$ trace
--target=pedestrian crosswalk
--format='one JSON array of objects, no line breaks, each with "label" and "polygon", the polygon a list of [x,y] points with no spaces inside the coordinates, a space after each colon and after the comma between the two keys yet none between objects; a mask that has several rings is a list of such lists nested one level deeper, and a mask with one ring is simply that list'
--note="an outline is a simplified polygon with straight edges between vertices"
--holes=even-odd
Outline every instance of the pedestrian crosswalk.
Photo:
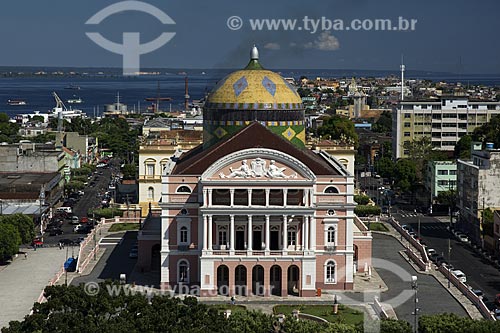
[{"label": "pedestrian crosswalk", "polygon": [[447,226],[445,225],[437,225],[435,224],[431,225],[421,224],[421,229],[430,230],[442,230],[447,229]]},{"label": "pedestrian crosswalk", "polygon": [[399,214],[403,217],[414,217],[423,216],[423,214],[421,213],[414,213],[402,212]]}]

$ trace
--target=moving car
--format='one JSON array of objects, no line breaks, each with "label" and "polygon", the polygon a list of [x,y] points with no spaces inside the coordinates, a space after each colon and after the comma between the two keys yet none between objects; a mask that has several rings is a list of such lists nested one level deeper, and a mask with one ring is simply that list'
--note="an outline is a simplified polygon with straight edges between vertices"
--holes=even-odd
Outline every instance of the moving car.
[{"label": "moving car", "polygon": [[469,241],[468,237],[467,236],[463,234],[460,234],[457,236],[460,241],[464,243],[468,243]]},{"label": "moving car", "polygon": [[132,248],[129,254],[129,258],[133,258],[134,259],[138,257],[138,250],[136,248]]}]

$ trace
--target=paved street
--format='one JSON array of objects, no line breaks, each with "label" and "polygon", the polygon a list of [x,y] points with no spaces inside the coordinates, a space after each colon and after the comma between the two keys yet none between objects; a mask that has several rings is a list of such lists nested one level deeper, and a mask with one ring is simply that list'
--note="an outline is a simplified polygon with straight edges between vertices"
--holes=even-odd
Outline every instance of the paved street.
[{"label": "paved street", "polygon": [[34,303],[38,298],[44,288],[60,269],[65,260],[66,252],[55,247],[50,248],[41,248],[36,251],[31,250],[27,250],[28,256],[26,260],[22,254],[8,266],[0,266],[0,304],[2,304],[2,309],[0,312],[0,328],[6,326],[12,320],[22,320],[26,314],[28,315]]},{"label": "paved street", "polygon": [[467,316],[467,314],[460,304],[449,294],[435,278],[429,275],[421,274],[417,273],[401,256],[398,252],[404,249],[400,243],[392,237],[379,234],[373,234],[373,258],[380,258],[391,262],[402,268],[406,273],[403,279],[395,274],[392,269],[386,269],[375,264],[378,273],[390,289],[386,292],[382,293],[381,298],[381,302],[386,302],[394,306],[398,318],[413,323],[414,317],[412,313],[414,310],[414,300],[412,297],[399,306],[390,300],[405,290],[411,290],[411,275],[418,275],[418,294],[420,314],[431,314],[449,312],[462,316]]},{"label": "paved street", "polygon": [[[98,173],[94,174],[89,181],[89,185],[93,180],[96,184],[92,186],[87,186],[84,190],[85,194],[78,201],[73,208],[73,214],[80,218],[86,216],[89,209],[99,207],[101,200],[98,194],[106,191],[111,177],[112,169],[105,168],[97,169]],[[83,234],[77,234],[73,232],[74,225],[72,225],[68,219],[63,223],[62,227],[64,234],[56,236],[50,236],[47,232],[44,236],[44,242],[48,244],[58,244],[61,239],[76,239],[81,236],[86,236]]]},{"label": "paved street", "polygon": [[[433,217],[425,216],[420,216],[420,232],[423,240],[429,248],[433,248],[445,257],[448,262],[448,238],[451,237],[451,258],[450,262],[456,269],[460,269],[466,274],[467,280],[467,284],[471,285],[474,289],[482,289],[487,298],[486,305],[492,306],[492,303],[496,294],[500,293],[500,271],[483,258],[476,253],[467,245],[457,240],[447,229],[448,224],[444,223]],[[408,217],[404,217],[399,214],[394,214],[395,218],[403,224],[409,224],[418,234],[418,223],[419,217],[412,216]]]},{"label": "paved street", "polygon": [[105,245],[101,247],[107,249],[93,270],[89,275],[79,277],[74,279],[71,284],[73,285],[77,285],[88,282],[101,282],[110,279],[119,280],[121,273],[126,274],[129,278],[138,260],[129,258],[129,253],[132,246],[137,237],[137,232],[126,232],[128,233],[113,234],[109,236],[114,238],[124,236],[123,241],[115,245]]}]

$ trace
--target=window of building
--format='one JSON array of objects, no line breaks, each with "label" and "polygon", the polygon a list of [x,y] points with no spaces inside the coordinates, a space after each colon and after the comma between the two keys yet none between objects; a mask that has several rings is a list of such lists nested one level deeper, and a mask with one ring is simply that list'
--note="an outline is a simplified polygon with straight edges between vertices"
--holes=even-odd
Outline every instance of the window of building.
[{"label": "window of building", "polygon": [[154,189],[153,187],[149,187],[148,189],[147,196],[148,200],[154,200]]},{"label": "window of building", "polygon": [[448,186],[448,180],[438,180],[438,185],[441,186]]},{"label": "window of building", "polygon": [[411,123],[409,122],[405,122],[404,125],[405,128],[407,128],[411,127]]},{"label": "window of building", "polygon": [[187,186],[179,186],[181,187],[177,188],[176,193],[191,193],[191,189]]},{"label": "window of building", "polygon": [[180,228],[180,243],[184,243],[184,244],[188,243],[188,228],[185,226],[184,226]]},{"label": "window of building", "polygon": [[327,229],[327,244],[335,244],[335,236],[336,232],[334,227],[332,226]]},{"label": "window of building", "polygon": [[332,186],[327,187],[324,191],[324,193],[329,194],[338,194],[339,192],[339,191],[336,187]]},{"label": "window of building", "polygon": [[331,216],[335,215],[335,211],[336,210],[330,209],[327,211],[327,215]]},{"label": "window of building", "polygon": [[404,132],[404,136],[406,137],[410,137],[410,132]]},{"label": "window of building", "polygon": [[457,170],[450,170],[449,173],[449,175],[456,175],[457,174]]},{"label": "window of building", "polygon": [[146,164],[146,175],[150,176],[154,176],[155,174],[155,165],[151,163],[147,163],[149,164]]},{"label": "window of building", "polygon": [[335,274],[336,266],[335,262],[332,260],[331,260],[327,262],[325,266],[325,283],[334,283],[336,282],[335,278],[336,278]]},{"label": "window of building", "polygon": [[189,265],[188,261],[184,260],[180,260],[178,263],[178,282],[181,283],[189,283]]},{"label": "window of building", "polygon": [[290,245],[296,245],[297,243],[296,244],[297,233],[295,228],[289,228],[287,234],[287,244]]},{"label": "window of building", "polygon": [[227,245],[227,227],[225,226],[221,226],[219,227],[218,236],[218,244],[219,246],[224,245],[224,246]]},{"label": "window of building", "polygon": [[404,118],[409,119],[407,118],[411,118],[411,113],[405,113],[404,116]]},{"label": "window of building", "polygon": [[438,170],[438,175],[448,175],[448,170]]}]

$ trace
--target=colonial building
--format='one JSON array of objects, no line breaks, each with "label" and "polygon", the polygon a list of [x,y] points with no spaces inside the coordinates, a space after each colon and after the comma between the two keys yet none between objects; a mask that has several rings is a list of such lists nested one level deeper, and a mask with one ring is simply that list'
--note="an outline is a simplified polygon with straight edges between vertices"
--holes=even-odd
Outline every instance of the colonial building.
[{"label": "colonial building", "polygon": [[177,290],[181,286],[193,286],[199,289],[202,296],[229,295],[288,295],[315,296],[318,288],[329,290],[353,289],[354,274],[371,265],[371,235],[365,226],[354,214],[354,177],[341,162],[324,151],[305,149],[304,109],[300,98],[292,86],[277,74],[263,69],[258,61],[258,51],[253,48],[250,63],[245,70],[235,72],[220,81],[208,98],[205,111],[204,143],[166,164],[162,174],[161,218],[148,218],[139,234],[139,266],[142,271],[159,270],[161,288]]}]

